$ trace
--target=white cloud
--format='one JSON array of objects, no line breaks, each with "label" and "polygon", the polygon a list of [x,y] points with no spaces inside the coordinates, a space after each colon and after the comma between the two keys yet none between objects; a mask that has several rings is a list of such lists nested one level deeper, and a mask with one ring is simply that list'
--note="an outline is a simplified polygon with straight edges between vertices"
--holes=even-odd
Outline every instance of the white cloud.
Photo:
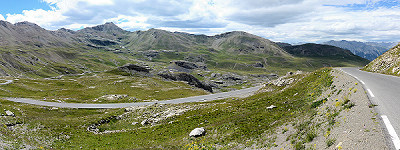
[{"label": "white cloud", "polygon": [[35,23],[45,28],[49,28],[52,29],[52,22],[60,21],[65,19],[66,18],[59,13],[60,12],[50,10],[48,11],[40,9],[36,9],[38,10],[25,10],[21,13],[23,14],[7,14],[6,22],[7,21],[14,23],[23,21],[27,21]]},{"label": "white cloud", "polygon": [[0,14],[0,20],[5,20],[5,17],[4,19],[3,15]]},{"label": "white cloud", "polygon": [[90,4],[95,5],[112,5],[115,3],[111,0],[87,0]]},{"label": "white cloud", "polygon": [[[321,42],[329,40],[351,39],[368,41],[373,40],[377,41],[382,40],[393,41],[400,40],[398,36],[400,31],[400,7],[374,7],[382,0],[245,0],[137,0],[133,1],[129,0],[42,0],[50,5],[53,9],[46,11],[41,9],[33,10],[26,10],[21,14],[7,15],[5,19],[10,22],[27,21],[33,22],[45,28],[54,30],[63,27],[73,29],[79,29],[83,27],[92,26],[112,21],[122,28],[128,30],[146,30],[150,28],[159,28],[174,31],[180,31],[199,34],[213,35],[234,30],[246,31],[275,41],[294,42]],[[349,9],[356,4],[362,6],[366,5],[374,9]],[[0,20],[5,18],[0,15]]]}]

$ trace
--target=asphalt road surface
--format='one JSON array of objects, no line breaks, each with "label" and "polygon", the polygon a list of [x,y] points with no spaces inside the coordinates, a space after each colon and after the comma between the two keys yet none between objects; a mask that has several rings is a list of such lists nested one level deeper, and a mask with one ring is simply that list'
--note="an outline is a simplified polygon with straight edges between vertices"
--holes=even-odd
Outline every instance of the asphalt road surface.
[{"label": "asphalt road surface", "polygon": [[257,87],[252,87],[250,88],[233,91],[220,93],[205,95],[191,97],[169,100],[153,102],[130,103],[123,103],[101,104],[95,104],[73,103],[64,103],[50,102],[35,100],[27,98],[3,98],[10,101],[12,101],[22,103],[35,104],[33,105],[50,106],[64,108],[95,108],[99,109],[104,108],[122,108],[131,106],[135,106],[148,105],[156,103],[161,104],[174,104],[192,102],[201,102],[214,100],[226,98],[231,97],[235,97],[242,94],[245,94],[257,91],[261,86],[255,86]]},{"label": "asphalt road surface", "polygon": [[360,81],[363,85],[367,92],[372,104],[376,104],[375,110],[380,114],[386,128],[390,135],[394,145],[397,150],[400,150],[400,141],[398,135],[395,133],[400,133],[400,77],[375,73],[372,73],[359,70],[359,68],[341,68],[341,70],[351,75]]}]

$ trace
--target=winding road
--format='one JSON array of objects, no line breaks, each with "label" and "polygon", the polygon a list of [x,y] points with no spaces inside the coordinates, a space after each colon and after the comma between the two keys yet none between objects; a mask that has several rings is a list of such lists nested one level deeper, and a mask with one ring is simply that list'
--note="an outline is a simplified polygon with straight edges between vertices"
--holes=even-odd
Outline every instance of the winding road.
[{"label": "winding road", "polygon": [[381,117],[391,138],[396,149],[399,150],[400,148],[400,141],[398,135],[395,133],[400,133],[400,87],[399,89],[400,83],[400,77],[375,73],[367,72],[359,70],[359,68],[341,68],[341,70],[350,75],[354,77],[362,83],[365,89],[368,93],[369,98],[372,103],[377,105],[375,109]]},{"label": "winding road", "polygon": [[257,87],[253,87],[234,91],[220,93],[205,95],[190,97],[162,101],[152,102],[130,103],[122,103],[100,104],[95,104],[73,103],[64,103],[50,102],[35,100],[27,98],[2,98],[7,100],[21,103],[25,103],[44,106],[50,106],[64,108],[90,108],[95,109],[110,108],[122,108],[132,106],[137,106],[148,105],[156,103],[161,104],[174,104],[192,102],[200,102],[209,101],[226,98],[230,97],[234,97],[239,95],[251,93],[256,91],[262,86],[255,86]]}]

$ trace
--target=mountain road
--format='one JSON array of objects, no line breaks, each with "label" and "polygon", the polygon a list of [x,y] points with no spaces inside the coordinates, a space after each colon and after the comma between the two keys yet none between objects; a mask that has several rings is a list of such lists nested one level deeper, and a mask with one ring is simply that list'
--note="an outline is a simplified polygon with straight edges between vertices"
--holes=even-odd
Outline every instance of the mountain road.
[{"label": "mountain road", "polygon": [[189,97],[170,100],[151,102],[129,103],[120,103],[100,104],[96,104],[74,103],[63,103],[51,102],[35,100],[27,98],[2,98],[7,100],[21,103],[25,103],[44,106],[50,106],[64,108],[90,108],[94,109],[113,108],[122,108],[131,106],[135,106],[150,105],[155,103],[162,104],[174,104],[192,102],[201,102],[214,100],[232,97],[238,97],[239,95],[251,93],[255,92],[262,86],[257,86],[255,87],[254,87],[238,90],[220,93],[205,95]]},{"label": "mountain road", "polygon": [[359,70],[359,68],[341,68],[341,70],[350,75],[354,77],[362,83],[369,96],[371,103],[376,105],[375,109],[381,117],[391,138],[396,149],[399,150],[400,148],[400,141],[398,135],[395,133],[400,133],[400,87],[399,89],[400,83],[400,77],[375,73],[368,72]]}]

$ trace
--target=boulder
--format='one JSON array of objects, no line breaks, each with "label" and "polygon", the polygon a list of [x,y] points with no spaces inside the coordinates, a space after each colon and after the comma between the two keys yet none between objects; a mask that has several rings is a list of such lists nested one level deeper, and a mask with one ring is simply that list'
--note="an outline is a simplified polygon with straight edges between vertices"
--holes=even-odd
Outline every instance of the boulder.
[{"label": "boulder", "polygon": [[268,109],[272,109],[277,107],[273,105],[272,105],[268,107],[266,108]]},{"label": "boulder", "polygon": [[205,130],[202,126],[201,128],[196,128],[191,131],[189,135],[191,137],[198,137],[206,135],[205,134]]},{"label": "boulder", "polygon": [[8,110],[5,110],[6,116],[11,116],[15,117],[15,114],[12,112]]}]

